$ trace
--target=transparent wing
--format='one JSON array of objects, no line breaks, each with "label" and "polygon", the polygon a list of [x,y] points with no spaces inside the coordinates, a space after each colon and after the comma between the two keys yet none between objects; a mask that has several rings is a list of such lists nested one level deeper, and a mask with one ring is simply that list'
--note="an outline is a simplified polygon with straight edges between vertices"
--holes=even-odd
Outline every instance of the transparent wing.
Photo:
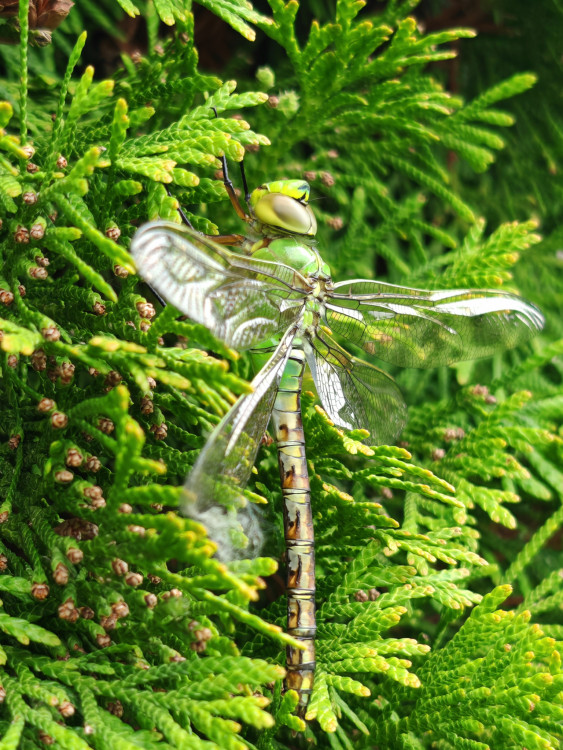
[{"label": "transparent wing", "polygon": [[397,286],[375,281],[353,280],[336,284],[326,299],[325,321],[333,332],[360,346],[368,353],[390,363],[405,367],[427,368],[491,355],[495,350],[514,347],[530,338],[543,328],[544,320],[541,312],[533,305],[510,293],[490,290],[450,290],[428,291]]},{"label": "transparent wing", "polygon": [[407,416],[406,405],[400,390],[395,382],[388,374],[377,368],[350,355],[325,334],[321,334],[315,338],[304,342],[307,359],[323,407],[331,419],[339,426],[349,429],[363,428],[369,430],[373,444],[392,444],[404,427]]},{"label": "transparent wing", "polygon": [[236,349],[247,349],[288,329],[298,317],[310,288],[303,276],[289,266],[239,255],[224,248],[185,226],[163,221],[155,221],[140,228],[133,237],[131,250],[140,274],[164,298],[196,322],[203,324],[218,338]]},{"label": "transparent wing", "polygon": [[242,494],[250,475],[263,436],[267,428],[281,376],[288,358],[295,333],[294,328],[285,334],[269,360],[252,381],[253,392],[240,398],[211,434],[185,484],[186,500],[183,510],[185,514],[203,523],[207,528],[209,535],[218,545],[218,557],[223,560],[256,555],[261,547],[262,538],[255,511],[247,502]]}]

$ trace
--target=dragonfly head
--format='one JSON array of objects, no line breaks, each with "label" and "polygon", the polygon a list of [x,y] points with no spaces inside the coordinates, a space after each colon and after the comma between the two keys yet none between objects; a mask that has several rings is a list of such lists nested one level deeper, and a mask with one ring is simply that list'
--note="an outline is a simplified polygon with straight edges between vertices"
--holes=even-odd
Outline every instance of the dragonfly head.
[{"label": "dragonfly head", "polygon": [[314,237],[317,230],[316,219],[308,203],[310,191],[309,184],[301,180],[284,180],[264,184],[254,190],[250,197],[250,207],[256,219],[267,227],[271,227],[283,233]]}]

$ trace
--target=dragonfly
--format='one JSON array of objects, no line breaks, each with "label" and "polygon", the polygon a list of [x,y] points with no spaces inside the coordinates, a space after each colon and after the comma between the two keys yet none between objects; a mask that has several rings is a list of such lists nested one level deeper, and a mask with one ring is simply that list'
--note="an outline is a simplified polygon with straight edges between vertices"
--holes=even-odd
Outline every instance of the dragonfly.
[{"label": "dragonfly", "polygon": [[[225,560],[233,556],[234,527],[225,521],[244,506],[244,491],[271,418],[275,435],[282,491],[287,573],[287,631],[298,645],[287,647],[285,689],[295,689],[299,696],[298,713],[303,717],[313,688],[315,665],[315,557],[313,516],[300,401],[305,366],[310,369],[322,407],[335,425],[348,430],[368,429],[371,444],[393,444],[406,423],[407,413],[404,397],[391,376],[369,362],[351,355],[336,341],[343,338],[370,356],[401,367],[430,368],[491,355],[496,351],[517,346],[541,330],[545,321],[538,308],[516,295],[504,291],[463,289],[428,291],[360,278],[335,282],[315,242],[317,223],[309,203],[310,185],[302,180],[283,180],[266,183],[249,193],[243,171],[246,211],[237,197],[222,157],[224,185],[237,215],[248,225],[249,233],[211,236],[196,232],[183,213],[184,225],[158,219],[140,227],[130,247],[140,274],[154,290],[183,314],[206,327],[226,345],[239,351],[257,349],[268,359],[251,382],[252,391],[240,397],[210,435],[186,481],[185,513],[205,523]],[[244,511],[241,538],[247,540],[246,557],[259,546],[262,533],[254,513]]]}]

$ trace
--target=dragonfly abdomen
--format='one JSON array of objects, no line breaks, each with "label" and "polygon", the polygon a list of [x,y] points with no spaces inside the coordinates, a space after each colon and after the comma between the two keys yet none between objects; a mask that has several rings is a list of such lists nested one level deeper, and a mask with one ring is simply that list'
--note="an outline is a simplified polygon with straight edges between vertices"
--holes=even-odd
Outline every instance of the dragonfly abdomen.
[{"label": "dragonfly abdomen", "polygon": [[305,360],[304,352],[300,349],[293,349],[287,363],[280,383],[272,414],[278,451],[278,456],[283,498],[284,528],[287,556],[288,633],[301,643],[302,649],[289,646],[287,650],[287,666],[286,689],[296,689],[300,696],[299,713],[304,714],[313,685],[315,665],[315,648],[314,641],[316,633],[314,536],[309,484],[305,450],[305,441],[302,422],[300,397]]}]

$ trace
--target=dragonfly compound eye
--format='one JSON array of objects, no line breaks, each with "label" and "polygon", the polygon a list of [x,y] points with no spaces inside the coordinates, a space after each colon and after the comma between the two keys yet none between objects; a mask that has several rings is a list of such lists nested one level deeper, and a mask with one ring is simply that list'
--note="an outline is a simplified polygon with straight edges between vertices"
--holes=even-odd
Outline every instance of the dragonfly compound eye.
[{"label": "dragonfly compound eye", "polygon": [[289,196],[278,193],[267,193],[258,200],[254,207],[254,212],[257,219],[264,224],[270,226],[282,229],[286,232],[309,236],[315,236],[317,229],[316,219],[310,207]]}]

